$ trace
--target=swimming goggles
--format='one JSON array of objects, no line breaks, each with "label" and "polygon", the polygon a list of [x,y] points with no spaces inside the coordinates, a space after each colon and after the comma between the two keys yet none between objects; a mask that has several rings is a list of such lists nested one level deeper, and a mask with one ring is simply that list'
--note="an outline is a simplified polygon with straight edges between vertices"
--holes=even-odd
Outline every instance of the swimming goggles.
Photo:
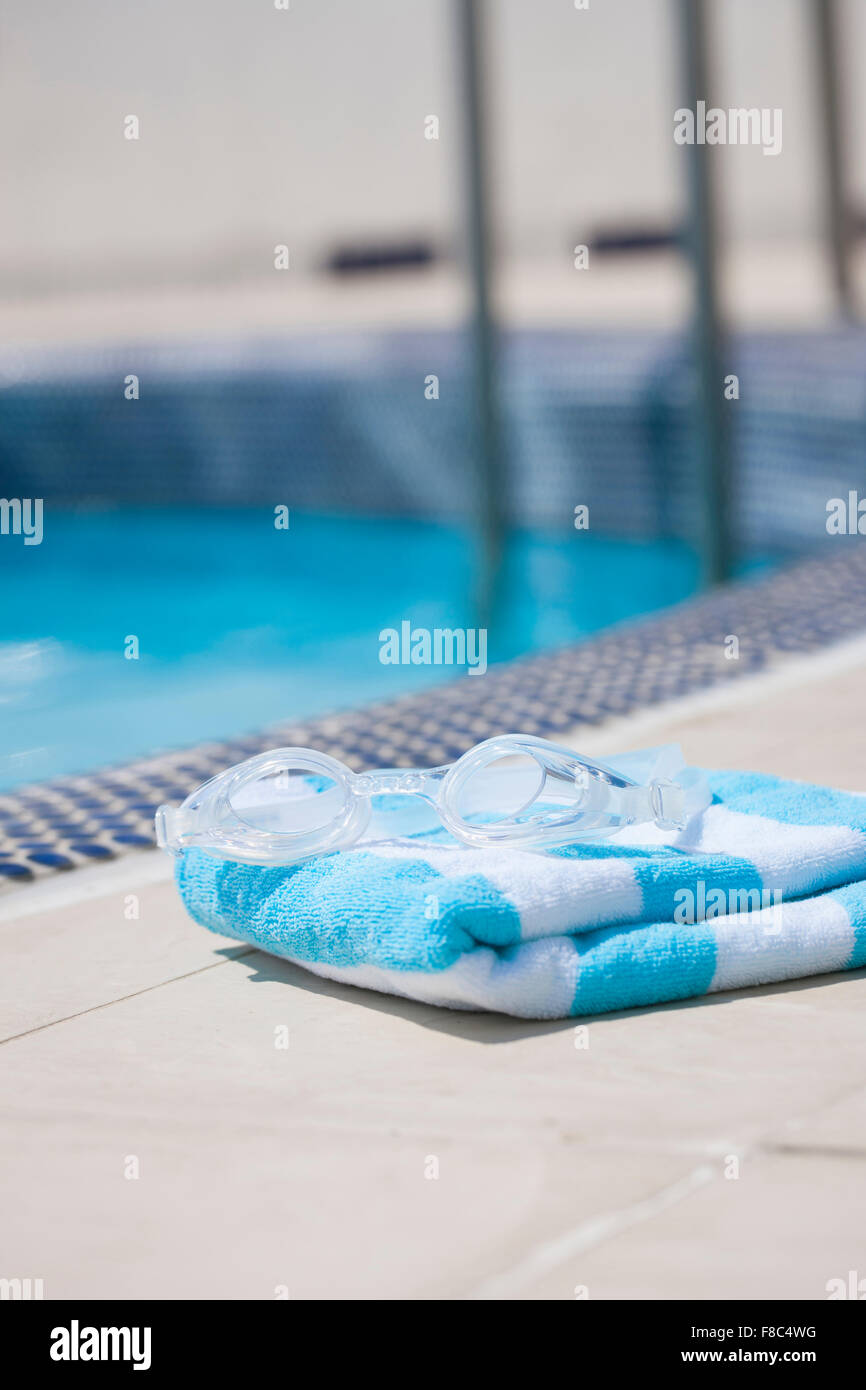
[{"label": "swimming goggles", "polygon": [[456,839],[472,847],[549,848],[614,834],[627,826],[654,825],[663,830],[680,829],[712,799],[702,772],[684,766],[678,746],[621,756],[604,765],[537,737],[508,734],[480,743],[451,764],[426,770],[396,769],[355,773],[335,758],[304,748],[280,748],[258,755],[215,776],[176,808],[163,804],[155,814],[158,846],[177,855],[193,845],[217,857],[264,865],[287,865],[348,848],[361,839],[418,833],[437,818]]}]

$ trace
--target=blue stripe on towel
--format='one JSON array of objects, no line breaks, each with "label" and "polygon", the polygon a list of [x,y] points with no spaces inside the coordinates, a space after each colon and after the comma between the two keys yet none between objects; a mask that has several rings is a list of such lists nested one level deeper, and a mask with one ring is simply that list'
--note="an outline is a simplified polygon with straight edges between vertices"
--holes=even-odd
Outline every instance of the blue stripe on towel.
[{"label": "blue stripe on towel", "polygon": [[712,772],[710,777],[714,792],[729,810],[768,818],[778,822],[801,826],[840,826],[866,833],[866,797],[838,790],[790,781],[769,775],[743,772]]},{"label": "blue stripe on towel", "polygon": [[708,923],[699,923],[674,930],[669,922],[644,926],[604,928],[591,931],[574,938],[579,957],[579,974],[571,1013],[582,1015],[682,999],[706,993],[713,979],[716,966],[716,944],[714,932]]},{"label": "blue stripe on towel", "polygon": [[850,969],[866,966],[866,884],[860,882],[846,885],[832,891],[831,896],[842,903],[849,917],[854,935],[854,939],[851,956],[847,964]]},{"label": "blue stripe on towel", "polygon": [[480,944],[499,948],[521,941],[520,916],[497,889],[479,874],[448,879],[422,860],[388,861],[367,852],[328,856],[292,867],[266,868],[215,859],[198,850],[189,850],[179,857],[176,872],[178,887],[192,915],[201,925],[300,961],[314,961],[342,968],[366,963],[393,970],[443,970]]},{"label": "blue stripe on towel", "polygon": [[635,874],[643,895],[644,918],[648,921],[674,920],[675,911],[682,900],[676,896],[680,890],[687,889],[698,897],[698,885],[703,882],[705,894],[713,894],[720,890],[727,900],[731,891],[749,892],[763,889],[763,881],[755,866],[747,860],[718,854],[696,857],[667,852],[662,858],[657,850],[652,858],[635,864]]},{"label": "blue stripe on towel", "polygon": [[554,851],[557,856],[583,860],[608,858],[629,863],[641,893],[640,921],[647,922],[673,920],[675,912],[682,900],[676,895],[683,889],[691,890],[697,900],[699,883],[703,882],[707,896],[720,890],[727,900],[730,891],[761,892],[764,886],[762,878],[755,865],[747,859],[719,854],[691,855],[662,847],[624,847],[614,844],[600,845],[577,845]]}]

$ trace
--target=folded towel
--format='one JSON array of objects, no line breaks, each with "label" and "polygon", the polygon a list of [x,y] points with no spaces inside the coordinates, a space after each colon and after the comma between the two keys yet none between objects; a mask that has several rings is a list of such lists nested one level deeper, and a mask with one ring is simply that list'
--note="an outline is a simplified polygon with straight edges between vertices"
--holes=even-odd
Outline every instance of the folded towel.
[{"label": "folded towel", "polygon": [[715,991],[866,965],[866,797],[752,773],[708,772],[714,803],[677,833],[637,825],[604,843],[583,843],[547,854],[509,849],[471,849],[456,843],[443,831],[380,841],[290,867],[269,868],[228,862],[191,849],[178,859],[177,882],[188,911],[203,926],[297,962],[318,975],[447,1007],[496,1011],[534,1019],[576,1016],[691,997]]}]

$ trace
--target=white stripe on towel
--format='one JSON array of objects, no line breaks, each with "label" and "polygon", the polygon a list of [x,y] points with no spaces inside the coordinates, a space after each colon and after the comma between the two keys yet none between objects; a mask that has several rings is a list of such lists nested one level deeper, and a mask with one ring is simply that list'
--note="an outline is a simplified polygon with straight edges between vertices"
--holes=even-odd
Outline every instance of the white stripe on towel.
[{"label": "white stripe on towel", "polygon": [[570,1014],[575,995],[580,959],[571,941],[562,936],[518,946],[508,957],[488,947],[480,947],[464,956],[447,969],[429,972],[388,970],[373,966],[334,967],[307,961],[302,962],[304,968],[322,977],[372,990],[383,991],[441,1006],[471,1010],[498,1011],[527,1018],[559,1018]]},{"label": "white stripe on towel", "polygon": [[716,936],[717,964],[710,991],[728,989],[817,974],[843,968],[850,958],[854,943],[854,930],[842,903],[829,895],[782,903],[777,910],[768,908],[755,913],[744,913],[712,919],[712,926]]},{"label": "white stripe on towel", "polygon": [[411,842],[363,846],[378,858],[416,862],[421,859],[446,878],[481,875],[517,910],[521,919],[522,938],[527,941],[564,932],[634,920],[640,917],[642,894],[630,864],[624,859],[577,860],[523,851],[492,849],[476,850],[460,846],[427,846]]}]

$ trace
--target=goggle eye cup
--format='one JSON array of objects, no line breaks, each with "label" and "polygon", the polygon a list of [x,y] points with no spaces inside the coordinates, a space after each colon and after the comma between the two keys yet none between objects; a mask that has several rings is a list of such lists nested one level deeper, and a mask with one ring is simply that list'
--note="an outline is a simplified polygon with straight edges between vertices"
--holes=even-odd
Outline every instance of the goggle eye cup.
[{"label": "goggle eye cup", "polygon": [[307,749],[287,747],[261,754],[214,780],[212,793],[202,809],[197,842],[220,856],[263,864],[289,865],[354,844],[371,818],[368,800],[354,794],[351,769],[328,755]]},{"label": "goggle eye cup", "polygon": [[488,740],[465,754],[453,767],[443,790],[443,819],[456,836],[478,846],[488,843],[504,843],[510,839],[527,847],[562,844],[588,836],[613,833],[619,820],[610,813],[611,784],[628,782],[572,752],[532,736],[508,736]]}]

